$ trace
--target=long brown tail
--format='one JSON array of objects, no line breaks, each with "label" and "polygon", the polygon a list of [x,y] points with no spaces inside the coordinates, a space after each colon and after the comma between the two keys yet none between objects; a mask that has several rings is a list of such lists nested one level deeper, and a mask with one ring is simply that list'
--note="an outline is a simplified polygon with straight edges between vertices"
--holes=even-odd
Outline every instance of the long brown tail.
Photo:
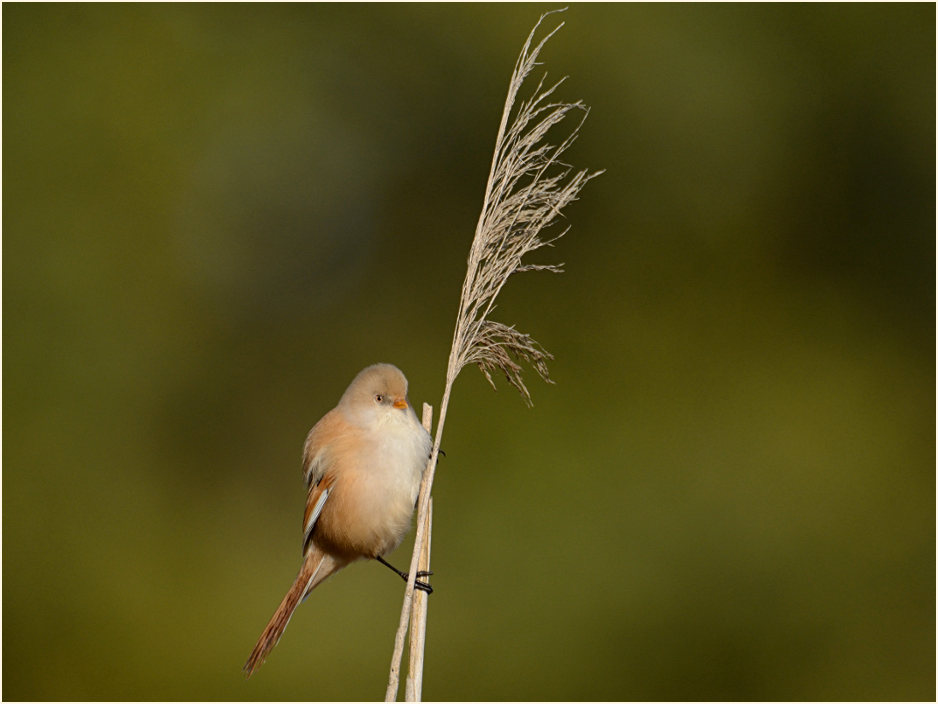
[{"label": "long brown tail", "polygon": [[243,668],[248,678],[263,663],[270,652],[276,645],[283,633],[293,613],[308,592],[334,572],[344,566],[329,555],[314,548],[307,553],[300,570],[294,582],[261,635]]}]

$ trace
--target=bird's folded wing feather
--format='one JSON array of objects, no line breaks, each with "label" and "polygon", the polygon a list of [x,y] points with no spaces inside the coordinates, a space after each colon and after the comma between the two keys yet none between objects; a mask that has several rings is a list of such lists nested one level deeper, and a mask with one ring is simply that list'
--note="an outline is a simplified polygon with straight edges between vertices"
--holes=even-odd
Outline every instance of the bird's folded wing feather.
[{"label": "bird's folded wing feather", "polygon": [[306,553],[310,546],[316,525],[323,508],[330,495],[335,482],[334,475],[327,473],[315,484],[310,487],[304,513],[304,531],[303,552]]},{"label": "bird's folded wing feather", "polygon": [[325,459],[327,443],[323,442],[324,436],[328,434],[328,426],[333,424],[327,422],[330,414],[326,414],[309,432],[304,443],[303,456],[303,463],[304,479],[308,489],[321,479],[325,469]]},{"label": "bird's folded wing feather", "polygon": [[346,424],[338,413],[334,410],[325,415],[309,432],[304,447],[303,460],[304,478],[307,484],[308,492],[303,525],[304,533],[303,550],[305,554],[309,549],[318,520],[335,484],[336,475],[331,469],[332,460],[328,449],[342,433]]}]

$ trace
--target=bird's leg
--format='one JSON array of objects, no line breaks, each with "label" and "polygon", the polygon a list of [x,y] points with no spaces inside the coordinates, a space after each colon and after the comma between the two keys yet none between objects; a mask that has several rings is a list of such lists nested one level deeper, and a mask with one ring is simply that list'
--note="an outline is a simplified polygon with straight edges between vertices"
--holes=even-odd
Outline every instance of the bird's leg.
[{"label": "bird's leg", "polygon": [[[382,564],[386,566],[401,577],[406,582],[409,578],[409,574],[399,570],[379,556],[374,559],[376,559]],[[416,580],[415,583],[415,588],[423,590],[428,594],[432,593],[433,591],[432,587],[427,583]],[[433,571],[417,571],[417,577],[427,577],[432,575]]]}]

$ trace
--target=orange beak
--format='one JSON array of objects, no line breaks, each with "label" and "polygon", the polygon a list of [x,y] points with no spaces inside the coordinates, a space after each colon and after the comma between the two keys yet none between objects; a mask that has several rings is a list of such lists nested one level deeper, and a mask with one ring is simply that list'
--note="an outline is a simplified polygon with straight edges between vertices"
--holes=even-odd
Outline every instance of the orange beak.
[{"label": "orange beak", "polygon": [[401,409],[406,409],[408,406],[407,400],[404,398],[398,398],[392,404],[394,408]]}]

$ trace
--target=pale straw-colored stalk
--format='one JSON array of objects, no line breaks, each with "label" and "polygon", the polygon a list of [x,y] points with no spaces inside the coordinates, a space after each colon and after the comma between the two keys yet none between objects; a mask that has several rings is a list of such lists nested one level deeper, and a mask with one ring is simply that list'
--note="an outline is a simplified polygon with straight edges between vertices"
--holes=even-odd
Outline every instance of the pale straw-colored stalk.
[{"label": "pale straw-colored stalk", "polygon": [[[414,590],[413,605],[411,612],[409,631],[409,661],[408,676],[405,681],[405,701],[417,702],[421,701],[428,604],[428,594],[421,590]],[[425,538],[418,563],[419,572],[430,571],[430,556],[432,537],[433,500],[431,495],[428,510],[424,518],[425,530]],[[425,403],[423,407],[422,423],[429,433],[432,429],[432,407]],[[423,578],[428,582],[429,578]]]},{"label": "pale straw-colored stalk", "polygon": [[[469,254],[433,446],[420,489],[415,542],[390,669],[386,702],[397,700],[400,666],[414,598],[414,585],[422,554],[429,551],[431,489],[453,382],[465,365],[476,364],[493,387],[492,371],[500,371],[530,406],[532,400],[522,378],[520,361],[529,363],[545,381],[550,381],[546,362],[553,357],[528,335],[488,318],[499,293],[511,274],[536,270],[560,272],[562,264],[522,264],[524,255],[553,243],[568,231],[546,232],[561,216],[562,209],[575,199],[584,185],[602,172],[575,171],[559,159],[574,141],[589,109],[580,101],[570,103],[551,99],[564,78],[545,88],[544,77],[530,98],[519,103],[509,126],[518,93],[524,81],[537,64],[537,57],[547,41],[563,26],[562,22],[532,48],[534,36],[544,19],[560,10],[543,14],[529,34],[514,68],[497,136],[494,153],[480,215]],[[556,146],[547,142],[547,133],[574,111],[582,111],[582,117]],[[420,687],[412,686],[404,691],[409,701],[420,701]],[[423,632],[419,636],[419,664],[422,669]],[[423,679],[411,672],[414,683]]]}]

